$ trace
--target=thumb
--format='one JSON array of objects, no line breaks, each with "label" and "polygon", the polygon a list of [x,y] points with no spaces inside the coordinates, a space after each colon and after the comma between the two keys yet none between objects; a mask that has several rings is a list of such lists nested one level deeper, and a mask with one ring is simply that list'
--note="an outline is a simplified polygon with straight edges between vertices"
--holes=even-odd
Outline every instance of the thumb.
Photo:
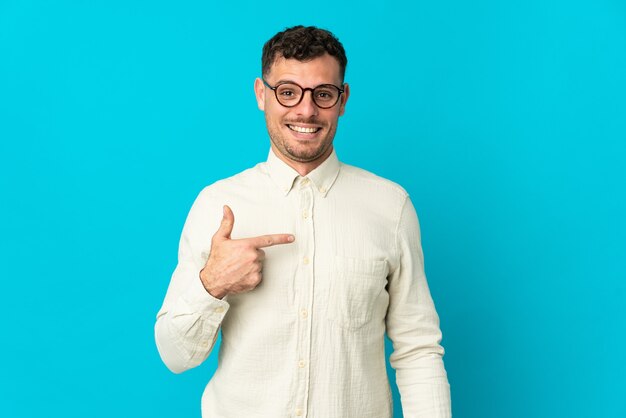
[{"label": "thumb", "polygon": [[224,239],[230,239],[234,224],[234,215],[230,207],[224,204],[223,211],[223,217],[220,226],[214,236]]}]

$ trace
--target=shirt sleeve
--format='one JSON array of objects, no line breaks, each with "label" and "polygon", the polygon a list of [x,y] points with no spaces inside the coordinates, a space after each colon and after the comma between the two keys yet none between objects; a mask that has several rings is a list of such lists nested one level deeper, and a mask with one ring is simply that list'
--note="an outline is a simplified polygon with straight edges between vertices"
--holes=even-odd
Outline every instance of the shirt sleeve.
[{"label": "shirt sleeve", "polygon": [[208,220],[214,210],[210,208],[209,199],[205,190],[198,197],[191,209],[185,223],[179,245],[178,263],[172,277],[162,306],[158,313],[155,328],[155,340],[161,358],[167,367],[174,373],[180,373],[201,364],[209,355],[214,345],[222,322],[229,308],[229,304],[224,300],[216,299],[206,291],[200,280],[199,273],[204,266],[210,250],[211,224]]},{"label": "shirt sleeve", "polygon": [[444,350],[440,343],[442,337],[437,313],[430,293],[425,275],[418,219],[410,199],[406,197],[398,224],[396,247],[398,264],[390,276],[388,287],[390,299],[386,320],[387,333],[393,344],[394,350],[390,357],[390,364],[396,371],[396,380],[401,396],[404,418],[447,418],[451,416],[451,406],[450,389],[443,361]]}]

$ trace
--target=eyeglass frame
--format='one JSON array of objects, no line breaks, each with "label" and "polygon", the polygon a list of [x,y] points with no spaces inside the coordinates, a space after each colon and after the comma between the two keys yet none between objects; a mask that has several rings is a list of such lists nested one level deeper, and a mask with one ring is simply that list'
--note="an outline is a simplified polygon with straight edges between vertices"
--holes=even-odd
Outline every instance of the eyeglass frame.
[{"label": "eyeglass frame", "polygon": [[[321,109],[328,109],[332,108],[340,102],[341,96],[345,91],[345,88],[341,88],[333,84],[325,83],[312,88],[305,88],[294,82],[288,81],[280,82],[272,87],[262,76],[261,78],[263,84],[275,93],[275,97],[278,103],[282,106],[288,108],[292,108],[298,106],[302,101],[305,95],[306,91],[311,91],[311,97],[314,104]],[[290,84],[294,85],[298,87],[302,90],[302,94],[298,102],[292,105],[286,105],[282,103],[278,97],[277,88],[285,84]],[[324,86],[329,86],[333,87],[337,89],[339,93],[335,102],[330,106],[325,107],[319,105],[315,99],[314,93],[315,89]]]}]

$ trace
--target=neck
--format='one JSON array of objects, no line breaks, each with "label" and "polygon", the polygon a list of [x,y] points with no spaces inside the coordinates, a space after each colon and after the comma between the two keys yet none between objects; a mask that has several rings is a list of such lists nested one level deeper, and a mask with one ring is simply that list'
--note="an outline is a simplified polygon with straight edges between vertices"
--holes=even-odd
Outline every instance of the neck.
[{"label": "neck", "polygon": [[296,171],[299,175],[303,177],[308,175],[312,171],[319,166],[331,155],[333,150],[333,146],[331,144],[325,152],[313,161],[303,162],[298,161],[290,159],[285,156],[279,151],[276,148],[272,142],[271,148],[274,153],[277,157],[288,165]]}]

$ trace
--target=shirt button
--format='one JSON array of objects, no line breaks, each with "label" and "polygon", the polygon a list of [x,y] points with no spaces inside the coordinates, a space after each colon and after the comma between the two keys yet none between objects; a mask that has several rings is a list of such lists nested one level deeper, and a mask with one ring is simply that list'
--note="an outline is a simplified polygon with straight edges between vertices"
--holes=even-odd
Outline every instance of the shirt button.
[{"label": "shirt button", "polygon": [[308,210],[304,210],[302,213],[303,218],[306,219],[309,217],[309,213]]},{"label": "shirt button", "polygon": [[208,347],[208,341],[202,341],[201,343],[201,347],[205,348]]},{"label": "shirt button", "polygon": [[304,368],[306,364],[304,360],[300,360],[298,363],[298,367],[300,368]]},{"label": "shirt button", "polygon": [[320,193],[326,193],[327,189],[323,187],[322,186],[319,190]]},{"label": "shirt button", "polygon": [[302,410],[298,408],[295,412],[296,416],[302,416]]},{"label": "shirt button", "polygon": [[308,257],[304,257],[302,261],[304,263],[302,264],[308,265],[310,261]]},{"label": "shirt button", "polygon": [[300,313],[300,314],[303,319],[306,319],[308,316],[308,311],[306,309],[302,309]]},{"label": "shirt button", "polygon": [[304,178],[301,183],[304,187],[305,186],[309,184],[309,180],[308,178]]},{"label": "shirt button", "polygon": [[215,308],[214,312],[220,314],[218,313],[222,313],[224,312],[224,308],[222,307],[218,307],[216,308]]}]

